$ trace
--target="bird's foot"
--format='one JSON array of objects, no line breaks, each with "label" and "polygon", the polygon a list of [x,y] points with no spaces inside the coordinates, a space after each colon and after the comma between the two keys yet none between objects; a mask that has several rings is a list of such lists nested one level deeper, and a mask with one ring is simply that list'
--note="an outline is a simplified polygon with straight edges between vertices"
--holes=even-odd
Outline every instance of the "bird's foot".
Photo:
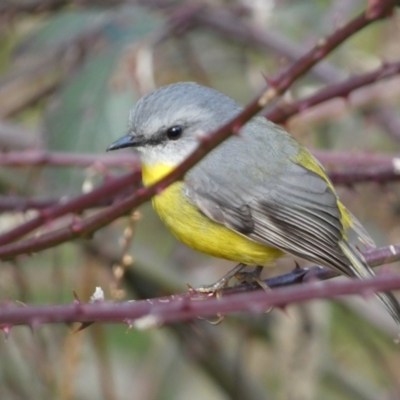
[{"label": "bird's foot", "polygon": [[266,283],[261,279],[261,273],[264,267],[260,266],[256,266],[256,268],[252,271],[248,272],[240,271],[235,274],[235,278],[241,283],[247,283],[251,284],[255,283],[259,286],[266,291],[269,291],[270,289]]},{"label": "bird's foot", "polygon": [[[214,295],[218,298],[222,297],[221,296],[221,290],[228,286],[230,280],[238,274],[247,265],[240,263],[215,283],[210,285],[203,285],[194,289],[198,292],[204,294],[209,294]],[[215,320],[211,320],[207,319],[208,322],[213,325],[216,325],[222,322],[224,318],[224,314],[217,314],[217,318]]]},{"label": "bird's foot", "polygon": [[[271,290],[265,282],[260,278],[261,272],[263,268],[262,266],[257,266],[254,270],[250,272],[246,272],[242,271],[246,266],[246,264],[240,263],[215,283],[210,285],[203,285],[194,289],[198,292],[204,294],[209,294],[214,295],[218,298],[222,296],[221,290],[228,286],[229,282],[232,278],[236,278],[240,283],[255,283],[261,288],[266,291]],[[220,323],[224,318],[224,314],[217,314],[217,319],[212,321],[207,320],[210,323],[215,325]],[[264,312],[269,313],[274,307],[271,307]]]},{"label": "bird's foot", "polygon": [[[249,272],[242,272],[240,271],[235,274],[235,278],[242,283],[250,283],[250,284],[254,283],[256,284],[266,292],[271,290],[269,286],[261,279],[261,273],[264,267],[260,266],[256,266],[256,267],[253,271]],[[274,307],[272,306],[265,311],[265,313],[268,313],[272,311]]]},{"label": "bird's foot", "polygon": [[229,282],[232,278],[237,276],[237,274],[239,274],[242,269],[246,267],[246,264],[240,263],[215,283],[210,285],[202,285],[195,289],[197,291],[200,293],[211,294],[215,294],[218,298],[220,295],[220,291],[224,288],[228,286]]}]

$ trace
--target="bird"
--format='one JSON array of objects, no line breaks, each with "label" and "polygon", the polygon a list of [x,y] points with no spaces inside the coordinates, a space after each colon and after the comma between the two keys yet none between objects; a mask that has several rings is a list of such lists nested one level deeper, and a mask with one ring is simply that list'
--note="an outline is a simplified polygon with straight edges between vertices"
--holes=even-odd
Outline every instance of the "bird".
[{"label": "bird", "polygon": [[[215,148],[185,174],[184,178],[170,185],[152,198],[153,207],[163,222],[178,239],[190,247],[207,254],[240,263],[229,277],[246,265],[269,266],[277,259],[287,254],[330,268],[345,276],[363,279],[374,277],[374,273],[350,237],[367,246],[374,246],[374,242],[359,222],[341,202],[323,167],[303,145],[281,127],[261,116],[256,116],[241,127],[238,134],[230,137]],[[235,117],[243,109],[234,99],[214,89],[191,82],[180,82],[157,88],[140,99],[129,114],[128,133],[110,145],[107,151],[130,147],[139,157],[142,169],[142,178],[145,186],[151,185],[173,170],[197,148],[200,137],[208,135]],[[400,305],[392,293],[382,292],[376,294],[395,321],[400,325]]]}]

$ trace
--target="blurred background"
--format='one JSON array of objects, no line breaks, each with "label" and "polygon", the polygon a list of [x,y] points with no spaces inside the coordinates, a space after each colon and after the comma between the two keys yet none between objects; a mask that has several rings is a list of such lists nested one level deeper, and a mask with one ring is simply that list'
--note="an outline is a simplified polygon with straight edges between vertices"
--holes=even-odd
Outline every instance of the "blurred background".
[{"label": "blurred background", "polygon": [[[103,154],[109,143],[126,133],[128,111],[143,94],[163,84],[189,80],[213,87],[245,104],[266,85],[264,76],[272,75],[365,8],[367,2],[360,0],[274,0],[144,1],[122,0],[0,0],[0,148],[6,151],[40,150]],[[373,300],[347,298],[339,301],[312,302],[260,315],[240,314],[226,317],[222,324],[214,325],[202,319],[145,330],[130,329],[124,324],[103,325],[95,324],[77,333],[78,326],[55,325],[13,328],[7,340],[0,340],[0,399],[143,399],[236,399],[351,400],[400,399],[400,356],[397,331],[383,309]],[[234,266],[229,262],[202,255],[177,242],[146,203],[130,215],[97,232],[91,240],[80,240],[0,264],[0,300],[37,304],[71,303],[73,289],[85,302],[99,285],[109,300],[141,299],[185,291],[187,282],[194,286],[213,282]],[[294,116],[285,125],[306,146],[336,150],[364,150],[372,152],[399,152],[400,142],[400,79],[394,78],[354,92],[346,99],[336,99]],[[46,200],[76,196],[99,184],[109,174],[124,174],[130,167],[111,169],[95,164],[85,167],[24,166],[19,168],[2,166],[0,170],[0,231],[14,227],[37,211],[18,212],[4,205],[9,196]],[[382,61],[400,60],[400,13],[374,24],[353,36],[292,87],[285,99],[297,99],[349,76],[378,68]],[[400,243],[400,194],[397,183],[383,185],[372,183],[338,188],[344,203],[362,222],[379,245]],[[269,275],[293,269],[294,261],[288,257]]]}]

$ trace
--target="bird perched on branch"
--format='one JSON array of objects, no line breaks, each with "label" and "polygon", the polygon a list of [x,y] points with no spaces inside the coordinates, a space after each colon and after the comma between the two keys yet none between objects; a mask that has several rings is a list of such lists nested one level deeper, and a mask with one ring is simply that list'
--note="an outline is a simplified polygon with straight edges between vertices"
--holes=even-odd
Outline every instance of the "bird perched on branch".
[{"label": "bird perched on branch", "polygon": [[[348,238],[354,234],[363,243],[373,246],[373,241],[357,220],[342,204],[323,168],[308,150],[283,129],[262,117],[256,116],[243,126],[238,135],[232,136],[212,151],[196,165],[187,172],[183,180],[174,183],[152,198],[154,208],[168,228],[184,243],[197,250],[217,257],[240,262],[228,277],[232,276],[245,265],[269,266],[276,259],[287,253],[332,269],[348,277],[369,278],[375,275],[356,247],[351,244]],[[162,87],[143,97],[130,113],[128,134],[111,144],[108,150],[132,147],[141,159],[144,185],[150,185],[176,168],[198,145],[200,135],[207,135],[235,117],[242,109],[233,99],[213,89],[189,82],[183,82]],[[384,304],[396,322],[400,323],[400,305],[391,293],[378,293],[378,297]],[[210,288],[215,289],[226,282],[227,277]]]}]

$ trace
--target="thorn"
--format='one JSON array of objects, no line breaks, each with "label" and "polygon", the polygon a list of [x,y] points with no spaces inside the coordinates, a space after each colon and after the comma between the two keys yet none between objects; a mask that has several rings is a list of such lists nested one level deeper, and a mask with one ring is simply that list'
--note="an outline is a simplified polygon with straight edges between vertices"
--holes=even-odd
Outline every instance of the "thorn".
[{"label": "thorn", "polygon": [[73,303],[78,304],[82,304],[82,302],[79,298],[75,290],[73,290],[72,293],[73,293],[74,301]]},{"label": "thorn", "polygon": [[126,333],[127,333],[133,328],[134,320],[128,319],[127,318],[124,322],[126,323],[128,327],[127,328]]},{"label": "thorn", "polygon": [[294,271],[298,271],[300,268],[301,270],[301,268],[297,261],[294,261],[295,265],[294,269],[292,270]]},{"label": "thorn", "polygon": [[158,195],[162,193],[166,187],[165,185],[157,185],[156,190],[156,194]]},{"label": "thorn", "polygon": [[290,317],[290,313],[289,315],[287,308],[287,304],[283,305],[275,306],[275,308],[280,310],[286,317]]},{"label": "thorn", "polygon": [[359,292],[359,295],[364,298],[367,299],[369,298],[375,294],[373,290],[369,289],[363,289],[363,290]]},{"label": "thorn", "polygon": [[286,121],[282,122],[281,121],[278,125],[285,129],[288,127],[288,122]]},{"label": "thorn", "polygon": [[81,220],[77,215],[73,215],[72,220],[72,222],[70,226],[71,230],[75,233],[79,233],[82,229],[82,225]]},{"label": "thorn", "polygon": [[10,332],[13,325],[9,324],[3,324],[1,325],[0,326],[0,330],[2,330],[4,334],[5,338],[6,341],[9,337]]},{"label": "thorn", "polygon": [[196,290],[190,283],[186,282],[186,287],[187,285],[189,294],[196,294],[197,292]]},{"label": "thorn", "polygon": [[209,142],[210,141],[210,137],[205,130],[197,129],[194,133],[195,138],[201,143],[204,144]]},{"label": "thorn", "polygon": [[89,321],[91,322],[85,322],[80,325],[76,330],[72,332],[74,334],[79,332],[82,331],[87,328],[91,325],[94,324],[94,321]]},{"label": "thorn", "polygon": [[272,87],[276,87],[277,85],[277,80],[268,76],[264,73],[263,72],[261,73],[264,79],[268,85]]},{"label": "thorn", "polygon": [[348,93],[344,93],[341,95],[340,96],[344,101],[348,102],[350,97],[350,92],[346,92]]},{"label": "thorn", "polygon": [[36,323],[32,321],[33,322],[28,322],[28,326],[30,331],[33,337],[34,333],[34,330],[36,325],[38,325],[38,323]]},{"label": "thorn", "polygon": [[233,125],[232,130],[233,135],[238,136],[240,136],[240,130],[242,127],[242,125],[236,123],[236,124]]}]

